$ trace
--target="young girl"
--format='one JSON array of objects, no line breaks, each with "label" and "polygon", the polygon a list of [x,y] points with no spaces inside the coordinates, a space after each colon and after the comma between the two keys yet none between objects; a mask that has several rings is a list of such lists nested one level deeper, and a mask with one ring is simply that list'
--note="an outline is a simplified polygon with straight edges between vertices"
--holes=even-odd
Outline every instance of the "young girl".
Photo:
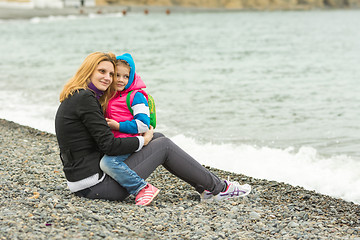
[{"label": "young girl", "polygon": [[[146,87],[140,76],[135,73],[135,64],[131,55],[127,53],[117,57],[117,81],[116,79],[117,92],[115,96],[109,101],[105,115],[107,122],[116,138],[134,137],[146,132],[149,130],[150,124],[149,110],[146,92],[141,89]],[[101,169],[113,178],[131,194],[137,197],[135,199],[137,205],[149,205],[159,192],[159,190],[141,178],[123,162],[131,155],[129,154],[118,156],[112,156],[104,155],[100,163]],[[130,98],[131,106],[133,114],[129,110],[126,100],[127,96],[132,91]]]}]

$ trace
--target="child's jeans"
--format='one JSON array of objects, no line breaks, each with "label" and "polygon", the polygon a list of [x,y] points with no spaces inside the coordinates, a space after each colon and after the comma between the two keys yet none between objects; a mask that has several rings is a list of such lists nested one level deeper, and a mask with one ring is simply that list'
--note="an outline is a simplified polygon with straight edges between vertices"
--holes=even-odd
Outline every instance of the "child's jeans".
[{"label": "child's jeans", "polygon": [[140,190],[144,188],[148,183],[143,179],[138,176],[137,173],[130,169],[124,162],[131,154],[126,154],[124,155],[116,156],[112,156],[104,155],[100,162],[100,168],[107,174],[115,180],[131,194],[136,196]]}]

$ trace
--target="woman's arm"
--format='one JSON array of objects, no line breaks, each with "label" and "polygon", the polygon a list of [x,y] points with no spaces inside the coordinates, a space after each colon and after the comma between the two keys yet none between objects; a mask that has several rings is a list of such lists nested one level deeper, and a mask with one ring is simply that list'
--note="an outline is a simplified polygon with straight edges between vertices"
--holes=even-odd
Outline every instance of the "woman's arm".
[{"label": "woman's arm", "polygon": [[[141,142],[138,137],[122,138],[115,138],[108,125],[103,115],[101,107],[99,103],[91,91],[82,91],[82,97],[80,97],[78,103],[77,112],[83,124],[85,125],[86,129],[96,143],[97,147],[104,153],[108,155],[119,155],[131,153],[141,149]],[[144,146],[150,141],[149,138],[153,138],[151,133],[144,138]]]}]

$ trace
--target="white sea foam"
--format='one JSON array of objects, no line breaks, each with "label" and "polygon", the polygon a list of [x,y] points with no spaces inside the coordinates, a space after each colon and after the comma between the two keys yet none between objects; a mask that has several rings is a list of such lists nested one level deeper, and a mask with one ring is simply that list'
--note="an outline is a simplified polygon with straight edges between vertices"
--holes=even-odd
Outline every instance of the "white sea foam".
[{"label": "white sea foam", "polygon": [[104,18],[112,18],[110,17],[120,18],[124,16],[123,14],[119,12],[120,13],[104,13],[106,14],[100,13],[90,13],[82,15],[76,15],[72,14],[66,15],[52,15],[44,17],[34,17],[29,19],[30,22],[34,24],[37,24],[43,22],[53,22],[62,21],[73,20],[89,18],[89,19]]},{"label": "white sea foam", "polygon": [[[36,129],[47,132],[55,134],[54,117],[46,118],[39,118],[39,115],[41,115],[41,113],[45,113],[46,111],[45,109],[41,110],[35,114],[32,114],[27,107],[27,109],[22,109],[29,114],[25,117],[23,116],[24,114],[23,112],[17,111],[8,112],[4,112],[0,110],[0,118],[6,119],[10,121],[12,121],[25,126],[29,126]],[[55,116],[55,112],[54,115],[52,116]]]},{"label": "white sea foam", "polygon": [[72,20],[76,20],[81,18],[85,18],[82,16],[72,15],[60,16],[62,15],[58,16],[51,15],[47,17],[34,17],[28,20],[32,23],[35,24],[37,24],[43,22],[54,22],[61,21]]},{"label": "white sea foam", "polygon": [[36,24],[41,22],[41,18],[39,17],[34,17],[29,20],[32,24],[33,23]]},{"label": "white sea foam", "polygon": [[331,196],[354,202],[360,204],[360,163],[346,156],[335,156],[326,158],[318,155],[316,149],[309,147],[303,147],[296,151],[291,147],[284,149],[277,149],[265,147],[257,147],[249,145],[241,145],[237,146],[229,144],[220,145],[210,144],[199,144],[194,139],[190,139],[179,134],[171,139],[201,163],[205,165],[232,172],[244,174],[252,177],[288,183],[294,186],[301,186],[306,189],[311,190]]},{"label": "white sea foam", "polygon": [[0,118],[6,119],[20,124],[25,126],[29,126],[40,130],[55,134],[55,128],[54,124],[55,114],[57,109],[57,105],[41,104],[40,106],[38,102],[32,102],[22,96],[22,94],[18,92],[14,92],[11,94],[5,91],[0,91],[0,100],[2,104],[0,107]]}]

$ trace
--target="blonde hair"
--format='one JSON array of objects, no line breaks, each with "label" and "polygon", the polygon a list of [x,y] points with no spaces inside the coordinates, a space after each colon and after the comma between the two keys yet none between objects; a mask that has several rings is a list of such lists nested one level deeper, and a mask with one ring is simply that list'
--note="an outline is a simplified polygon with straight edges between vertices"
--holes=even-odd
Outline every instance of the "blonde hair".
[{"label": "blonde hair", "polygon": [[115,79],[116,75],[116,56],[112,53],[95,52],[88,55],[83,62],[73,77],[65,84],[63,89],[60,95],[60,102],[62,102],[67,98],[77,92],[81,89],[89,89],[88,85],[90,82],[90,77],[93,73],[100,62],[107,61],[111,62],[114,68],[114,74],[112,77],[112,82],[108,89],[104,93],[99,100],[103,110],[105,112],[109,100],[113,97],[116,92],[116,83]]}]

